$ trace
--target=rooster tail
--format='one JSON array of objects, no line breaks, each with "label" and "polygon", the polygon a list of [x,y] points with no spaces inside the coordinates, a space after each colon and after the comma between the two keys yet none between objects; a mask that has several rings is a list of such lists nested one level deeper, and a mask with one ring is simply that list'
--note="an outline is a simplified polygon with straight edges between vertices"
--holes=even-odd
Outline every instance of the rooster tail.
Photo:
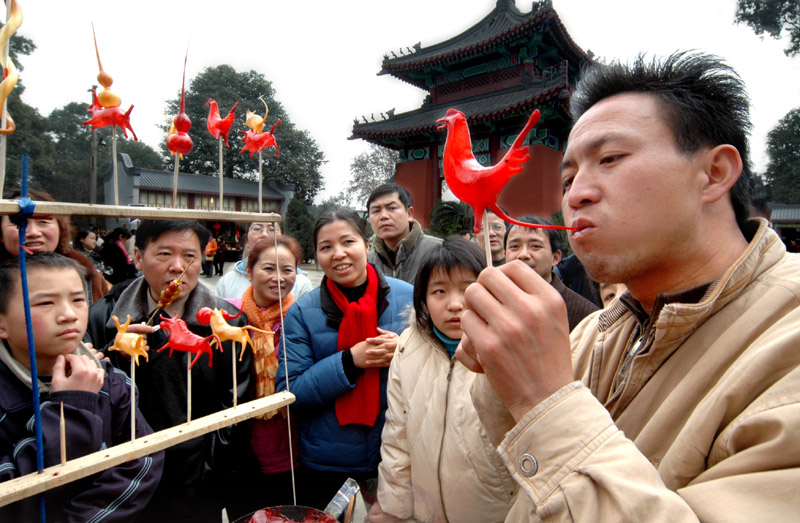
[{"label": "rooster tail", "polygon": [[540,118],[540,112],[537,108],[530,116],[528,121],[523,129],[517,137],[514,142],[512,146],[512,150],[520,147],[524,141],[528,134],[538,122]]},{"label": "rooster tail", "polygon": [[495,204],[491,209],[496,215],[505,221],[520,226],[530,228],[552,229],[565,230],[576,230],[578,229],[562,225],[554,225],[534,224],[521,222],[512,218],[507,215]]}]

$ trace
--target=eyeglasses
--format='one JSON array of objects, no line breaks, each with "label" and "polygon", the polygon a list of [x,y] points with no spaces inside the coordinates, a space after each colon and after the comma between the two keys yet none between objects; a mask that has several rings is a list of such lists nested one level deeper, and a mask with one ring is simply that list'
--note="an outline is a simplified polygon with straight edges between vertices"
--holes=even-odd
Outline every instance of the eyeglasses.
[{"label": "eyeglasses", "polygon": [[257,234],[261,234],[265,232],[265,231],[271,234],[275,231],[274,225],[265,226],[261,224],[254,224],[250,226],[249,231]]},{"label": "eyeglasses", "polygon": [[500,233],[504,233],[506,229],[505,224],[499,224],[495,223],[490,225],[489,228],[492,232]]}]

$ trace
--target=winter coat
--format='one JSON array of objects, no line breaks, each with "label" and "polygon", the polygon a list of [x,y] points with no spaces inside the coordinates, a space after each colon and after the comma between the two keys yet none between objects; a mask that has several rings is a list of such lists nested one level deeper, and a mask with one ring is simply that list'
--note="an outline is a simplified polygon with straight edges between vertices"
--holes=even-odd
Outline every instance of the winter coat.
[{"label": "winter coat", "polygon": [[395,255],[395,262],[392,263],[387,253],[387,248],[383,239],[376,237],[372,245],[372,249],[368,254],[368,261],[386,275],[403,280],[413,285],[416,278],[418,268],[422,260],[427,253],[442,243],[442,239],[424,234],[418,221],[413,219],[409,235],[399,242]]},{"label": "winter coat", "polygon": [[390,366],[387,390],[388,407],[382,439],[378,497],[382,510],[403,519],[412,517],[417,520],[430,522],[503,521],[517,488],[484,431],[470,397],[470,387],[476,375],[447,353],[440,343],[420,331],[414,321],[403,333]]},{"label": "winter coat", "polygon": [[[323,277],[321,285],[292,305],[284,321],[288,367],[289,389],[297,398],[291,408],[292,416],[296,416],[300,430],[300,457],[303,464],[313,469],[344,472],[376,473],[380,457],[380,441],[386,406],[386,383],[389,368],[380,369],[380,394],[381,412],[373,427],[354,424],[340,426],[335,413],[335,399],[356,386],[347,379],[342,362],[342,352],[337,351],[338,328],[343,315],[335,305]],[[378,297],[378,327],[400,333],[404,326],[402,311],[411,303],[413,288],[405,282],[383,276],[378,269],[379,284]],[[279,351],[279,370],[276,376],[276,391],[286,390],[285,376],[287,367],[283,351]]]},{"label": "winter coat", "polygon": [[[209,482],[224,481],[227,476],[235,473],[243,461],[253,459],[249,452],[248,436],[245,423],[234,427],[226,427],[167,449],[164,476],[160,488],[194,488]],[[156,431],[187,422],[187,353],[175,351],[170,357],[169,350],[157,352],[168,340],[168,332],[160,330],[147,336],[149,351],[149,361],[141,361],[136,370],[136,381],[140,394],[140,409]],[[114,339],[116,328],[111,316],[115,314],[122,323],[129,313],[132,323],[147,321],[149,314],[147,299],[148,287],[144,278],[140,277],[128,284],[116,285],[105,298],[91,307],[87,337],[98,349],[103,349],[112,362],[123,371],[128,371],[131,363],[116,351],[106,351]],[[192,368],[192,420],[232,407],[233,396],[231,342],[223,342],[221,352],[215,349],[211,367],[207,355],[203,355]],[[212,333],[210,326],[200,324],[196,318],[197,311],[204,306],[223,308],[234,315],[239,311],[223,300],[217,300],[209,290],[199,282],[187,299],[182,317],[192,332],[204,338]],[[252,352],[244,351],[243,361],[237,363],[238,403],[249,401],[252,369]],[[246,318],[243,313],[238,319],[228,321],[233,326],[246,326]]]},{"label": "winter coat", "polygon": [[[68,459],[74,459],[130,440],[130,383],[125,374],[113,368],[108,361],[99,361],[105,371],[104,383],[99,393],[83,391],[50,391],[49,378],[39,378],[44,460],[44,467],[60,464],[60,410],[63,401]],[[160,451],[44,492],[47,521],[92,522],[132,521],[148,503],[161,476],[165,453]],[[0,343],[0,483],[37,471],[36,444],[33,428],[33,413],[30,371],[12,358],[4,344]],[[39,496],[34,496],[0,508],[0,521],[39,521]],[[136,428],[138,439],[153,431],[138,410]],[[75,353],[86,355],[91,354],[83,345]]]},{"label": "winter coat", "polygon": [[788,254],[782,242],[762,218],[748,223],[749,248],[696,302],[667,302],[653,321],[650,349],[635,356],[626,378],[615,388],[619,368],[639,334],[640,324],[630,304],[620,300],[584,321],[571,335],[574,373],[582,380],[563,387],[514,423],[482,376],[473,385],[473,398],[490,439],[503,442],[498,449],[521,490],[507,521],[725,521],[794,521],[800,513],[800,308],[800,255]]}]

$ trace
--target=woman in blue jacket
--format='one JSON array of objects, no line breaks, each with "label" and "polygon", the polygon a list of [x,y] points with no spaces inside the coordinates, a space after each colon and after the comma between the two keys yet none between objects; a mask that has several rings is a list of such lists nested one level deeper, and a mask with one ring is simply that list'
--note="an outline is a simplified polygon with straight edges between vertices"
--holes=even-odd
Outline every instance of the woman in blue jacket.
[{"label": "woman in blue jacket", "polygon": [[368,245],[364,221],[355,213],[347,209],[324,213],[317,221],[313,235],[317,260],[325,275],[320,285],[293,305],[285,318],[286,356],[280,350],[276,386],[277,391],[289,389],[298,398],[291,408],[300,426],[300,458],[303,465],[297,476],[298,503],[322,510],[349,476],[359,481],[367,503],[375,496],[377,469],[380,458],[380,441],[386,407],[386,385],[389,365],[405,322],[402,312],[412,301],[413,287],[405,282],[384,276],[367,261]]}]

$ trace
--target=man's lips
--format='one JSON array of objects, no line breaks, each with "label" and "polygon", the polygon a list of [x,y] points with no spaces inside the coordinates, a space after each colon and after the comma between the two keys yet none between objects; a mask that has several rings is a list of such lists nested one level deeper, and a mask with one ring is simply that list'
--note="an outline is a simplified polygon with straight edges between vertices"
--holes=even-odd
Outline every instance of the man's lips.
[{"label": "man's lips", "polygon": [[574,229],[568,233],[574,238],[579,238],[587,234],[595,228],[595,224],[590,220],[583,218],[579,217],[572,220],[570,225]]}]

